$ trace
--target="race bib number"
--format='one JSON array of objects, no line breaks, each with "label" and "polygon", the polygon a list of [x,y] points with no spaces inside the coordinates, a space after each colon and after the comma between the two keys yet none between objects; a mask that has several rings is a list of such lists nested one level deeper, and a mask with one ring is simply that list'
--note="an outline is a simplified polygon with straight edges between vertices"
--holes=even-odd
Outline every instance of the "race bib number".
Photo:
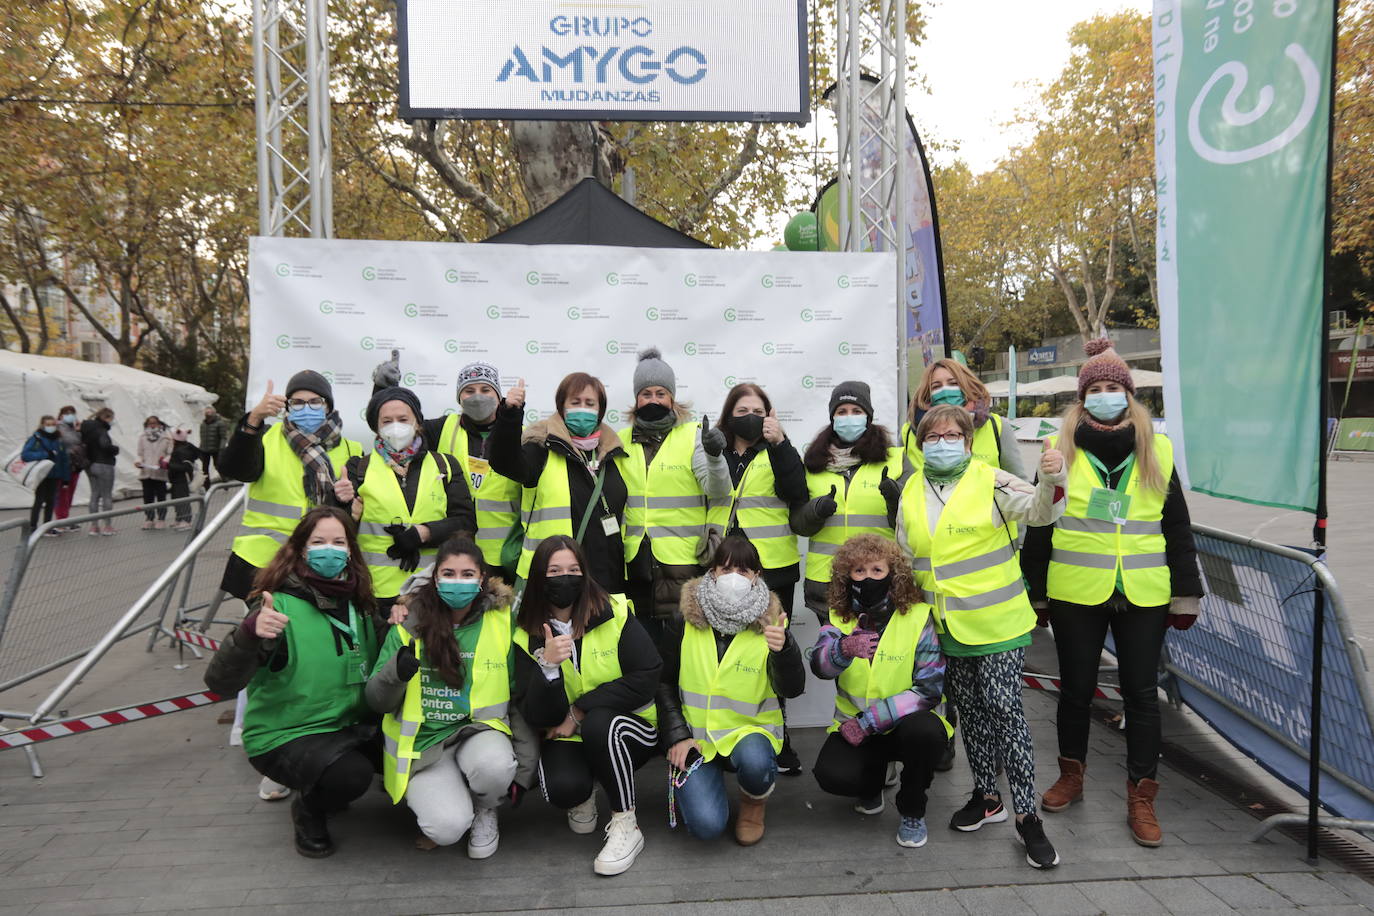
[{"label": "race bib number", "polygon": [[490,473],[490,466],[488,460],[470,455],[468,459],[468,470],[470,478],[473,491],[479,490],[486,475]]}]

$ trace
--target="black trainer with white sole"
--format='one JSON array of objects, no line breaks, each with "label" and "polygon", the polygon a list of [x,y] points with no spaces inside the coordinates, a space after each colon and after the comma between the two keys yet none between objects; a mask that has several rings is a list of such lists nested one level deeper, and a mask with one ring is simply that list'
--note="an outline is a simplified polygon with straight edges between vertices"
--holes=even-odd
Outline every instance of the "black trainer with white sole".
[{"label": "black trainer with white sole", "polygon": [[1016,824],[1017,839],[1026,847],[1026,862],[1036,869],[1053,868],[1059,864],[1060,858],[1045,834],[1042,820],[1032,812]]},{"label": "black trainer with white sole", "polygon": [[1008,814],[999,796],[987,796],[982,792],[974,791],[968,802],[951,817],[949,828],[972,833],[985,824],[1006,822]]}]

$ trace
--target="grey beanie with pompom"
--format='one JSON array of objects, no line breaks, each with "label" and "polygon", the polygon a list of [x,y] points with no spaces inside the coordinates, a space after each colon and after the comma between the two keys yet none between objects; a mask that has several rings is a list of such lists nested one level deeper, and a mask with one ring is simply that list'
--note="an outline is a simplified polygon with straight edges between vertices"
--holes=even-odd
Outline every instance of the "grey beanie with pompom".
[{"label": "grey beanie with pompom", "polygon": [[662,386],[675,398],[676,392],[675,373],[662,358],[660,350],[654,346],[641,351],[638,355],[639,360],[633,376],[633,387],[636,394],[651,386]]}]

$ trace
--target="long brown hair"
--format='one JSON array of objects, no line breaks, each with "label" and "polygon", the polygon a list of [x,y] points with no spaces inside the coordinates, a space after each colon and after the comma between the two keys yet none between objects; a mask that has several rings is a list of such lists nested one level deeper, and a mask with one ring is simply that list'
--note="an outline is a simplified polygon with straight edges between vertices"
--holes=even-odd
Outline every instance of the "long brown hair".
[{"label": "long brown hair", "polygon": [[[483,569],[483,555],[477,545],[467,537],[458,536],[446,540],[437,551],[431,578],[418,591],[411,594],[407,604],[417,634],[422,641],[425,658],[449,687],[460,689],[464,686],[464,668],[458,643],[454,635],[452,610],[439,596],[437,588],[439,566],[451,557],[465,556],[473,560],[479,570]],[[490,579],[484,577],[481,590],[467,610],[470,614],[488,594],[492,584]]]},{"label": "long brown hair", "polygon": [[[1164,478],[1156,450],[1152,416],[1148,408],[1127,391],[1127,408],[1124,421],[1132,424],[1135,442],[1134,451],[1141,486],[1162,493],[1168,489],[1169,481]],[[1063,415],[1058,440],[1058,449],[1063,455],[1066,469],[1072,465],[1077,453],[1075,434],[1081,424],[1086,422],[1090,417],[1081,401],[1076,401],[1067,408]]]},{"label": "long brown hair", "polygon": [[580,544],[572,537],[565,535],[553,535],[543,540],[534,550],[516,624],[532,636],[542,636],[542,627],[549,619],[552,608],[546,596],[547,571],[550,559],[557,551],[567,549],[573,553],[582,571],[584,589],[572,606],[571,622],[574,639],[582,636],[593,616],[609,604],[609,595],[590,574],[586,558]]},{"label": "long brown hair", "polygon": [[306,543],[318,523],[326,518],[333,518],[343,525],[347,539],[349,556],[346,567],[357,585],[351,599],[358,608],[370,615],[376,613],[376,603],[372,593],[371,576],[358,545],[356,525],[349,514],[336,507],[321,506],[312,509],[303,517],[285,543],[279,549],[267,566],[257,573],[250,597],[278,590],[288,577],[303,579],[310,571],[306,563]]},{"label": "long brown hair", "polygon": [[971,370],[956,360],[948,358],[943,358],[933,362],[926,368],[918,385],[912,394],[911,402],[908,412],[908,422],[915,426],[917,410],[928,410],[932,405],[931,399],[932,376],[935,369],[944,369],[953,375],[965,397],[965,405],[970,407],[978,402],[989,400],[990,395],[986,387]]},{"label": "long brown hair", "polygon": [[850,575],[855,566],[873,559],[882,559],[887,563],[892,577],[889,592],[892,613],[905,613],[912,605],[924,601],[923,593],[913,578],[909,562],[893,540],[872,533],[853,536],[840,547],[833,560],[831,577],[827,592],[828,607],[844,621],[855,618],[850,585]]},{"label": "long brown hair", "polygon": [[835,433],[832,426],[828,424],[817,432],[816,436],[808,446],[802,461],[807,471],[817,473],[825,471],[830,461],[830,446],[834,444],[840,447],[850,447],[853,455],[863,464],[884,463],[888,460],[888,450],[892,445],[892,436],[887,428],[872,421],[871,417],[864,434],[852,444],[843,442]]}]

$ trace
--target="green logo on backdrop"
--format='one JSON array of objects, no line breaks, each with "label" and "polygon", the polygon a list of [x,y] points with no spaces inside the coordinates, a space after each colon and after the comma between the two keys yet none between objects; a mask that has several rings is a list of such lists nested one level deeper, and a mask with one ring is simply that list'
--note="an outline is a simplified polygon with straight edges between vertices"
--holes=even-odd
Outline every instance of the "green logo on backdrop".
[{"label": "green logo on backdrop", "polygon": [[620,354],[620,347],[618,342],[614,340],[608,340],[605,345],[605,349],[608,354],[615,355]]},{"label": "green logo on backdrop", "polygon": [[803,322],[810,322],[814,320],[814,311],[810,308],[803,308],[800,312],[800,317]]},{"label": "green logo on backdrop", "polygon": [[648,320],[653,321],[659,320],[659,310],[655,307],[646,308],[645,316]]},{"label": "green logo on backdrop", "polygon": [[723,313],[724,320],[728,322],[732,322],[736,321],[737,315],[736,310],[732,307],[725,309]]},{"label": "green logo on backdrop", "polygon": [[368,351],[375,349],[375,339],[371,336],[364,336],[360,341],[361,350]]},{"label": "green logo on backdrop", "polygon": [[274,269],[276,274],[283,277],[288,276],[290,272],[290,268],[288,264],[284,263],[278,263]]},{"label": "green logo on backdrop", "polygon": [[524,276],[528,285],[538,285],[540,281],[539,275],[537,271],[530,271]]},{"label": "green logo on backdrop", "polygon": [[698,276],[694,273],[688,273],[684,275],[683,281],[685,286],[690,287],[696,287],[698,283]]},{"label": "green logo on backdrop", "polygon": [[362,267],[361,274],[364,279],[370,281],[375,280],[376,272],[375,267],[369,266]]},{"label": "green logo on backdrop", "polygon": [[402,382],[405,387],[412,388],[417,384],[418,380],[417,374],[413,372],[408,372],[403,375]]},{"label": "green logo on backdrop", "polygon": [[619,277],[617,272],[611,272],[605,275],[605,281],[608,285],[613,286],[619,285]]},{"label": "green logo on backdrop", "polygon": [[801,387],[804,389],[813,389],[815,386],[815,380],[813,376],[809,375],[804,375],[801,380]]},{"label": "green logo on backdrop", "polygon": [[846,356],[850,355],[851,349],[850,343],[846,341],[840,341],[837,347],[839,353]]},{"label": "green logo on backdrop", "polygon": [[529,340],[525,345],[526,352],[532,354],[538,354],[540,351],[540,346],[538,342],[534,340]]},{"label": "green logo on backdrop", "polygon": [[332,314],[334,311],[334,306],[331,300],[322,300],[319,304],[319,311],[324,314]]},{"label": "green logo on backdrop", "polygon": [[695,356],[698,352],[698,344],[693,341],[689,341],[684,344],[684,354],[690,356]]},{"label": "green logo on backdrop", "polygon": [[772,342],[764,342],[761,346],[761,352],[765,355],[775,355],[776,351],[776,344]]},{"label": "green logo on backdrop", "polygon": [[444,272],[444,279],[449,283],[457,283],[459,280],[459,274],[457,270],[450,268]]},{"label": "green logo on backdrop", "polygon": [[444,341],[444,350],[450,354],[458,352],[459,348],[459,341],[451,338]]},{"label": "green logo on backdrop", "polygon": [[766,274],[761,279],[761,285],[765,288],[773,288],[774,284],[774,275]]},{"label": "green logo on backdrop", "polygon": [[275,343],[278,348],[283,350],[290,349],[291,345],[290,339],[288,335],[283,334],[277,337]]},{"label": "green logo on backdrop", "polygon": [[533,423],[539,421],[539,413],[537,409],[532,408],[528,408],[525,413],[525,423]]},{"label": "green logo on backdrop", "polygon": [[732,375],[729,375],[723,378],[723,385],[728,389],[734,387],[737,382],[736,377]]},{"label": "green logo on backdrop", "polygon": [[415,303],[406,303],[403,310],[405,315],[412,318],[417,317],[419,312],[418,307]]},{"label": "green logo on backdrop", "polygon": [[487,317],[494,320],[499,318],[501,313],[499,307],[495,305],[487,306],[486,313]]},{"label": "green logo on backdrop", "polygon": [[321,374],[329,384],[334,384],[336,377],[334,372],[330,370],[325,370],[321,372]]},{"label": "green logo on backdrop", "polygon": [[836,283],[839,288],[846,289],[850,287],[850,277],[842,274],[837,276]]},{"label": "green logo on backdrop", "polygon": [[574,306],[570,306],[566,311],[567,318],[575,321],[580,319],[582,315],[580,307]]},{"label": "green logo on backdrop", "polygon": [[612,408],[607,410],[605,417],[606,422],[613,424],[621,422],[621,412],[617,409]]}]

